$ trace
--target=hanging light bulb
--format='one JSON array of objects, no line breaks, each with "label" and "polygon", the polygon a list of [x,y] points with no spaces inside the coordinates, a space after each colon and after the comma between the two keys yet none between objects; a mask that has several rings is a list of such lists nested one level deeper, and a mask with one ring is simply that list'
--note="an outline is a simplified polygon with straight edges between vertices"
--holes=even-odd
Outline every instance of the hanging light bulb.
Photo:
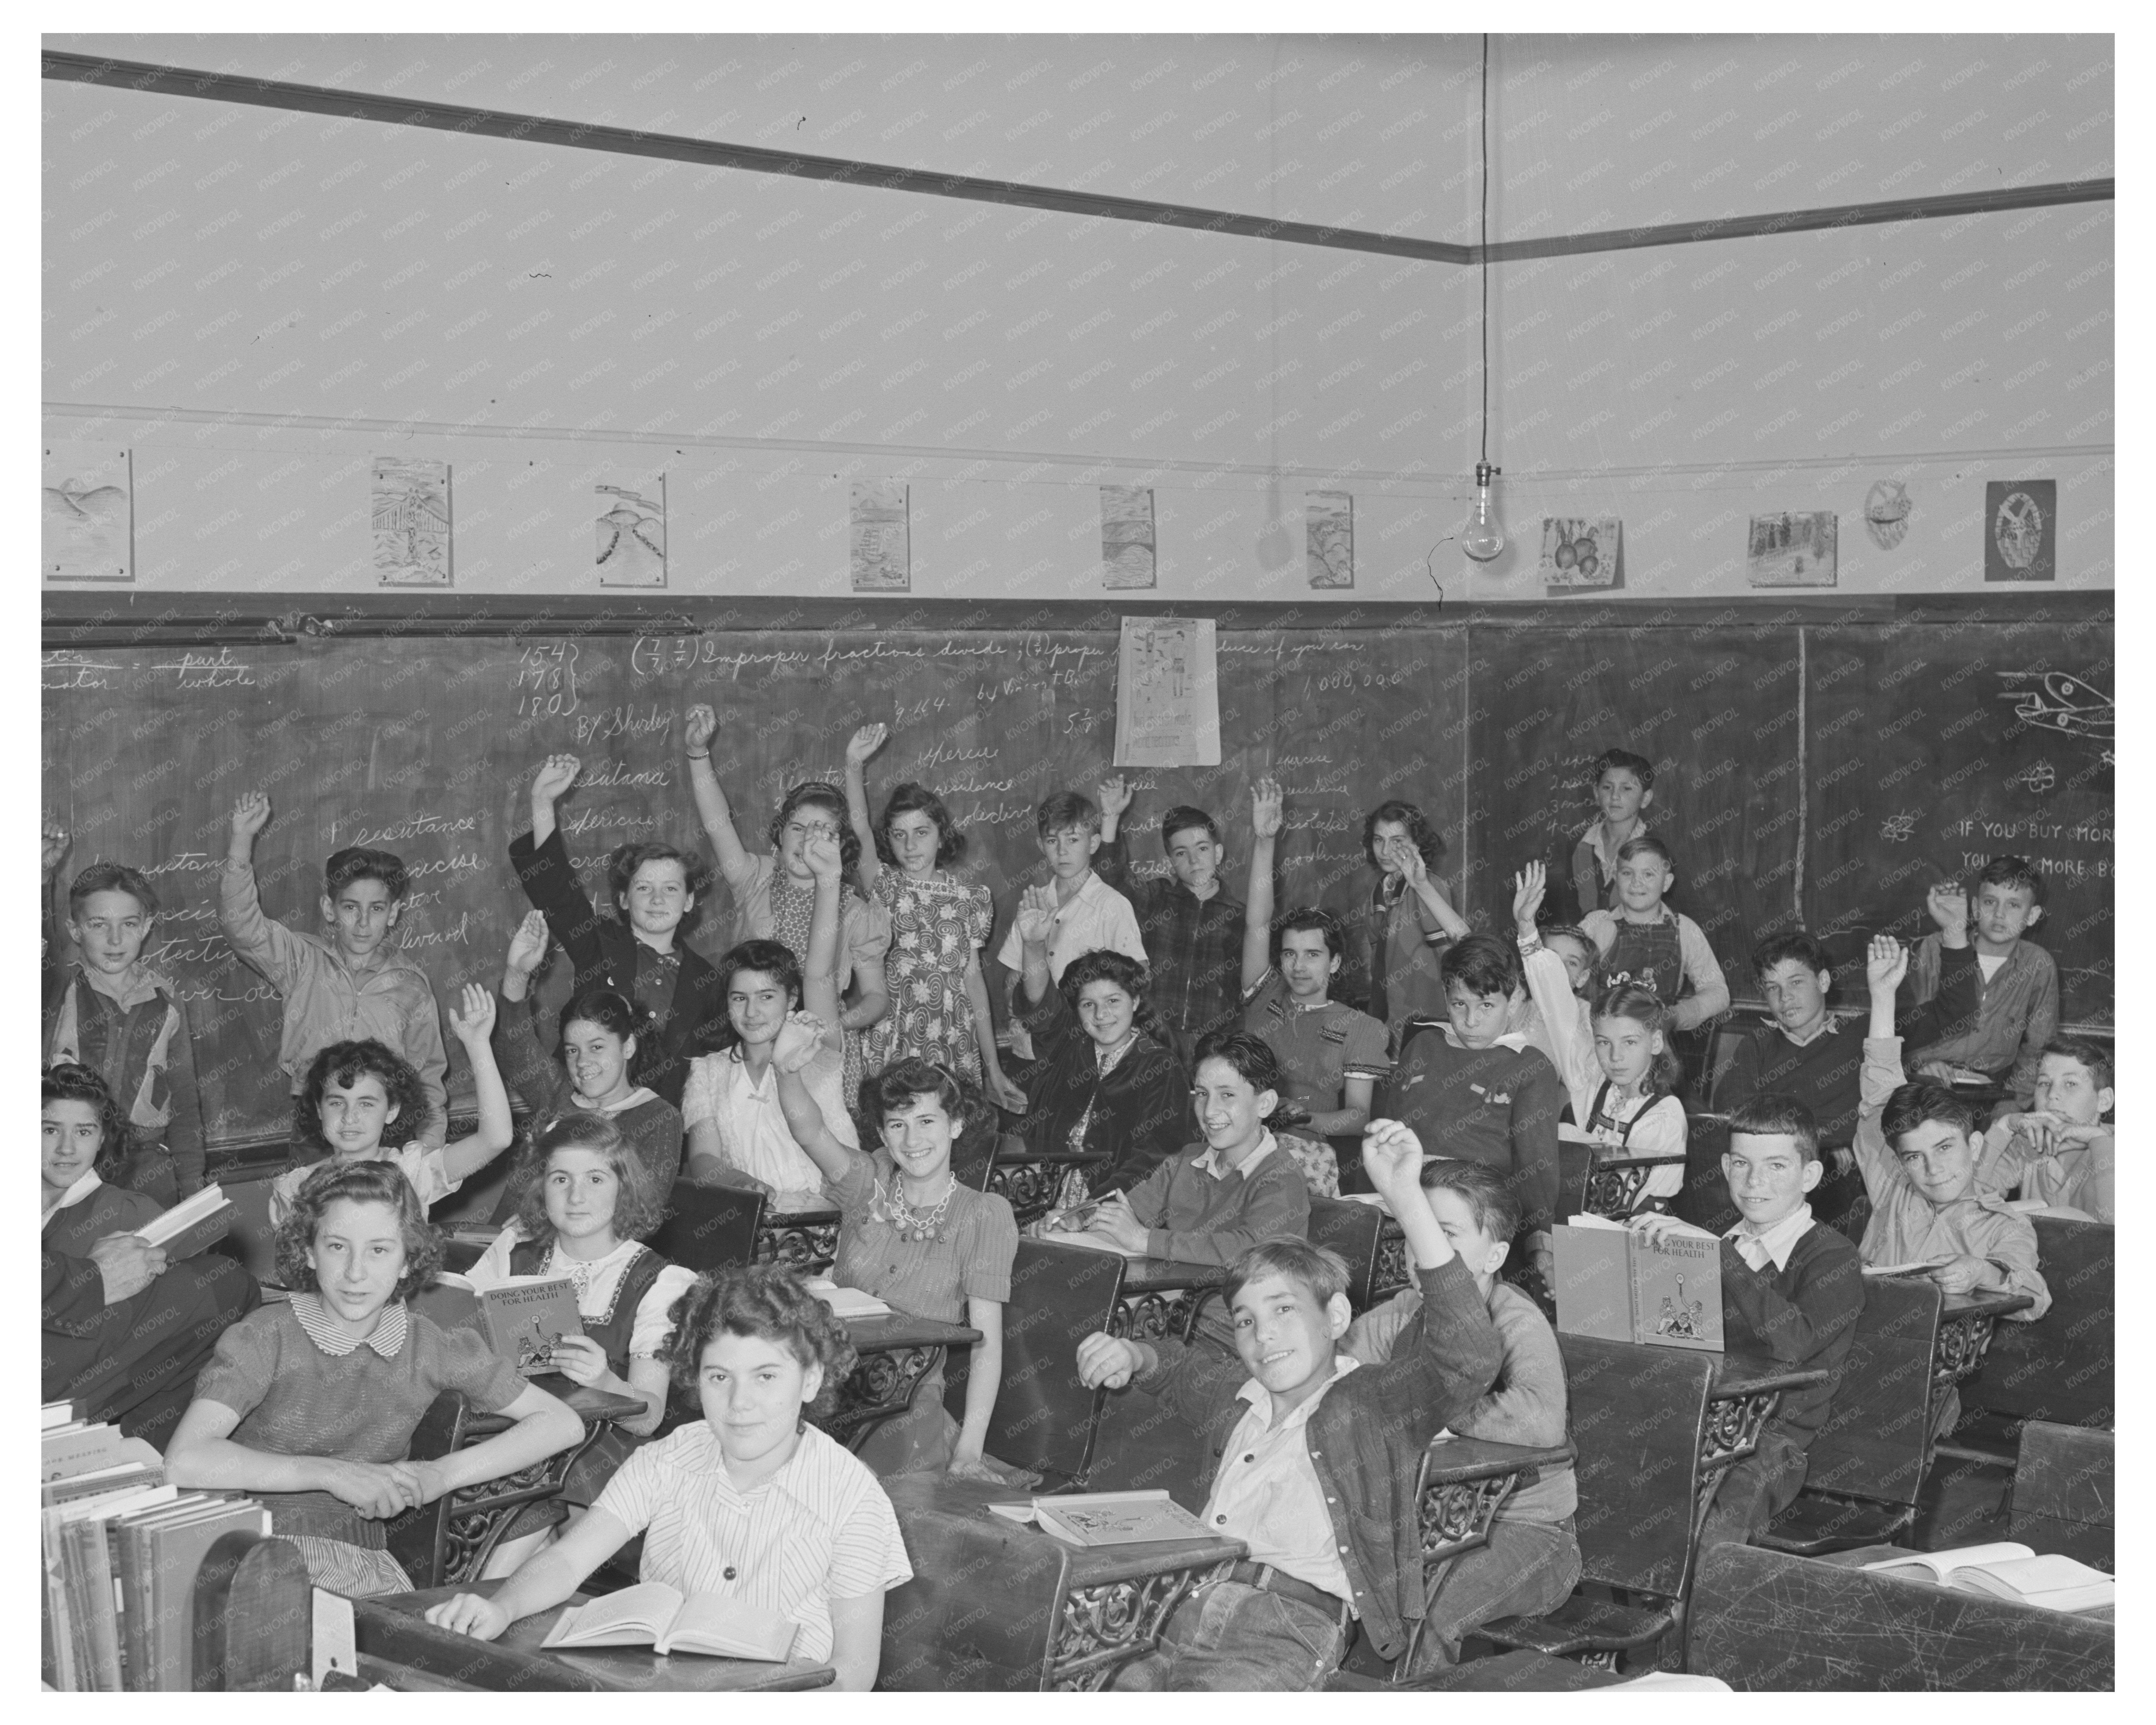
[{"label": "hanging light bulb", "polygon": [[1479,562],[1490,562],[1502,553],[1507,542],[1497,518],[1491,495],[1491,480],[1502,470],[1484,460],[1478,463],[1476,470],[1476,498],[1460,542],[1466,555]]}]

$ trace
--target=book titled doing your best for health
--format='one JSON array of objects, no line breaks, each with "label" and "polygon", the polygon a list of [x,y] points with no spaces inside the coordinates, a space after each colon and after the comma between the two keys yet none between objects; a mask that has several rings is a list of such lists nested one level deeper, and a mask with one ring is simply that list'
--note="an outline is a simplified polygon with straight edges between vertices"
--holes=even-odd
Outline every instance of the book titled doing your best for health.
[{"label": "book titled doing your best for health", "polygon": [[1685,1227],[1643,1233],[1596,1215],[1576,1215],[1553,1233],[1558,1323],[1561,1332],[1653,1345],[1720,1353],[1724,1348],[1719,1240],[1702,1230]]}]

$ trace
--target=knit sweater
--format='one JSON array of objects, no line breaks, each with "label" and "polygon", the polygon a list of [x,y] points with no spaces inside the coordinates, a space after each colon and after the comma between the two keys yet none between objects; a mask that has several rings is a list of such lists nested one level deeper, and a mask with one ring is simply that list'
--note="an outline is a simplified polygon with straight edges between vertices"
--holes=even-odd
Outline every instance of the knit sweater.
[{"label": "knit sweater", "polygon": [[1558,1076],[1547,1058],[1512,1032],[1489,1047],[1473,1050],[1458,1044],[1448,1022],[1422,1018],[1410,1023],[1388,1093],[1392,1116],[1415,1131],[1429,1155],[1479,1162],[1506,1175],[1524,1211],[1522,1228],[1530,1234],[1552,1227],[1558,1194],[1558,1119],[1566,1099]]},{"label": "knit sweater", "polygon": [[1213,1154],[1204,1143],[1190,1146],[1163,1163],[1127,1196],[1131,1211],[1148,1230],[1147,1252],[1155,1257],[1204,1264],[1227,1264],[1260,1240],[1277,1236],[1306,1237],[1310,1211],[1309,1193],[1295,1162],[1277,1144],[1218,1178],[1204,1163]]},{"label": "knit sweater", "polygon": [[1794,1044],[1777,1024],[1759,1027],[1738,1043],[1715,1089],[1717,1107],[1727,1112],[1763,1091],[1783,1091],[1794,1096],[1812,1111],[1822,1145],[1847,1146],[1854,1137],[1860,1106],[1860,1072],[1862,1059],[1861,1026],[1828,1029],[1804,1045]]},{"label": "knit sweater", "polygon": [[1757,1345],[1779,1363],[1826,1368],[1830,1375],[1820,1384],[1784,1392],[1768,1426],[1803,1448],[1825,1421],[1845,1366],[1865,1303],[1861,1257],[1843,1235],[1831,1226],[1815,1222],[1798,1238],[1784,1267],[1778,1271],[1770,1259],[1757,1271],[1746,1262],[1733,1239],[1724,1237],[1721,1247],[1725,1336],[1729,1346]]}]

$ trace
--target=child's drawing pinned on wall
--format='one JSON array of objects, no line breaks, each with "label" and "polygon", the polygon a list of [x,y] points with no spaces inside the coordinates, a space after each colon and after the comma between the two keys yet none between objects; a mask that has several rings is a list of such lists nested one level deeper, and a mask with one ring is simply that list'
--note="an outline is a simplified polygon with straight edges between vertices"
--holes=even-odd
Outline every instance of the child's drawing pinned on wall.
[{"label": "child's drawing pinned on wall", "polygon": [[905,482],[878,479],[850,482],[850,572],[852,588],[857,592],[910,592],[909,488]]},{"label": "child's drawing pinned on wall", "polygon": [[1620,585],[1622,528],[1619,517],[1595,518],[1543,518],[1539,571],[1547,588],[1560,590],[1586,588],[1607,588]]},{"label": "child's drawing pinned on wall", "polygon": [[446,461],[376,456],[372,463],[373,561],[383,586],[448,587],[451,582],[451,528],[450,469]]},{"label": "child's drawing pinned on wall", "polygon": [[637,489],[603,483],[595,485],[597,515],[595,551],[596,563],[602,587],[662,588],[666,585],[665,479],[663,474]]},{"label": "child's drawing pinned on wall", "polygon": [[1776,514],[1750,518],[1748,551],[1748,579],[1753,588],[1832,588],[1837,584],[1837,515],[1829,511]]},{"label": "child's drawing pinned on wall", "polygon": [[131,452],[125,448],[59,444],[44,449],[41,567],[47,581],[131,582],[133,578],[131,475]]}]

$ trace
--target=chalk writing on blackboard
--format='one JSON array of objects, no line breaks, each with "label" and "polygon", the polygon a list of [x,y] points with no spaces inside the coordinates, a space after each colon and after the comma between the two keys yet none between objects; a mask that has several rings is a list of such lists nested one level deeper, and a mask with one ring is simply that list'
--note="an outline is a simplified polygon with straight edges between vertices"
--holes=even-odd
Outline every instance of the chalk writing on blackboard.
[{"label": "chalk writing on blackboard", "polygon": [[2108,762],[2115,735],[2115,710],[2112,700],[2074,675],[2061,671],[1997,673],[2007,685],[1999,696],[2014,703],[2015,716],[2024,723],[2102,746]]},{"label": "chalk writing on blackboard", "polygon": [[150,667],[152,670],[176,672],[177,687],[192,689],[207,689],[255,685],[251,666],[235,660],[228,646],[213,656],[183,652],[179,660],[158,663]]},{"label": "chalk writing on blackboard", "polygon": [[577,673],[578,647],[570,642],[526,646],[520,651],[516,681],[518,716],[567,716],[576,712],[579,704]]}]

